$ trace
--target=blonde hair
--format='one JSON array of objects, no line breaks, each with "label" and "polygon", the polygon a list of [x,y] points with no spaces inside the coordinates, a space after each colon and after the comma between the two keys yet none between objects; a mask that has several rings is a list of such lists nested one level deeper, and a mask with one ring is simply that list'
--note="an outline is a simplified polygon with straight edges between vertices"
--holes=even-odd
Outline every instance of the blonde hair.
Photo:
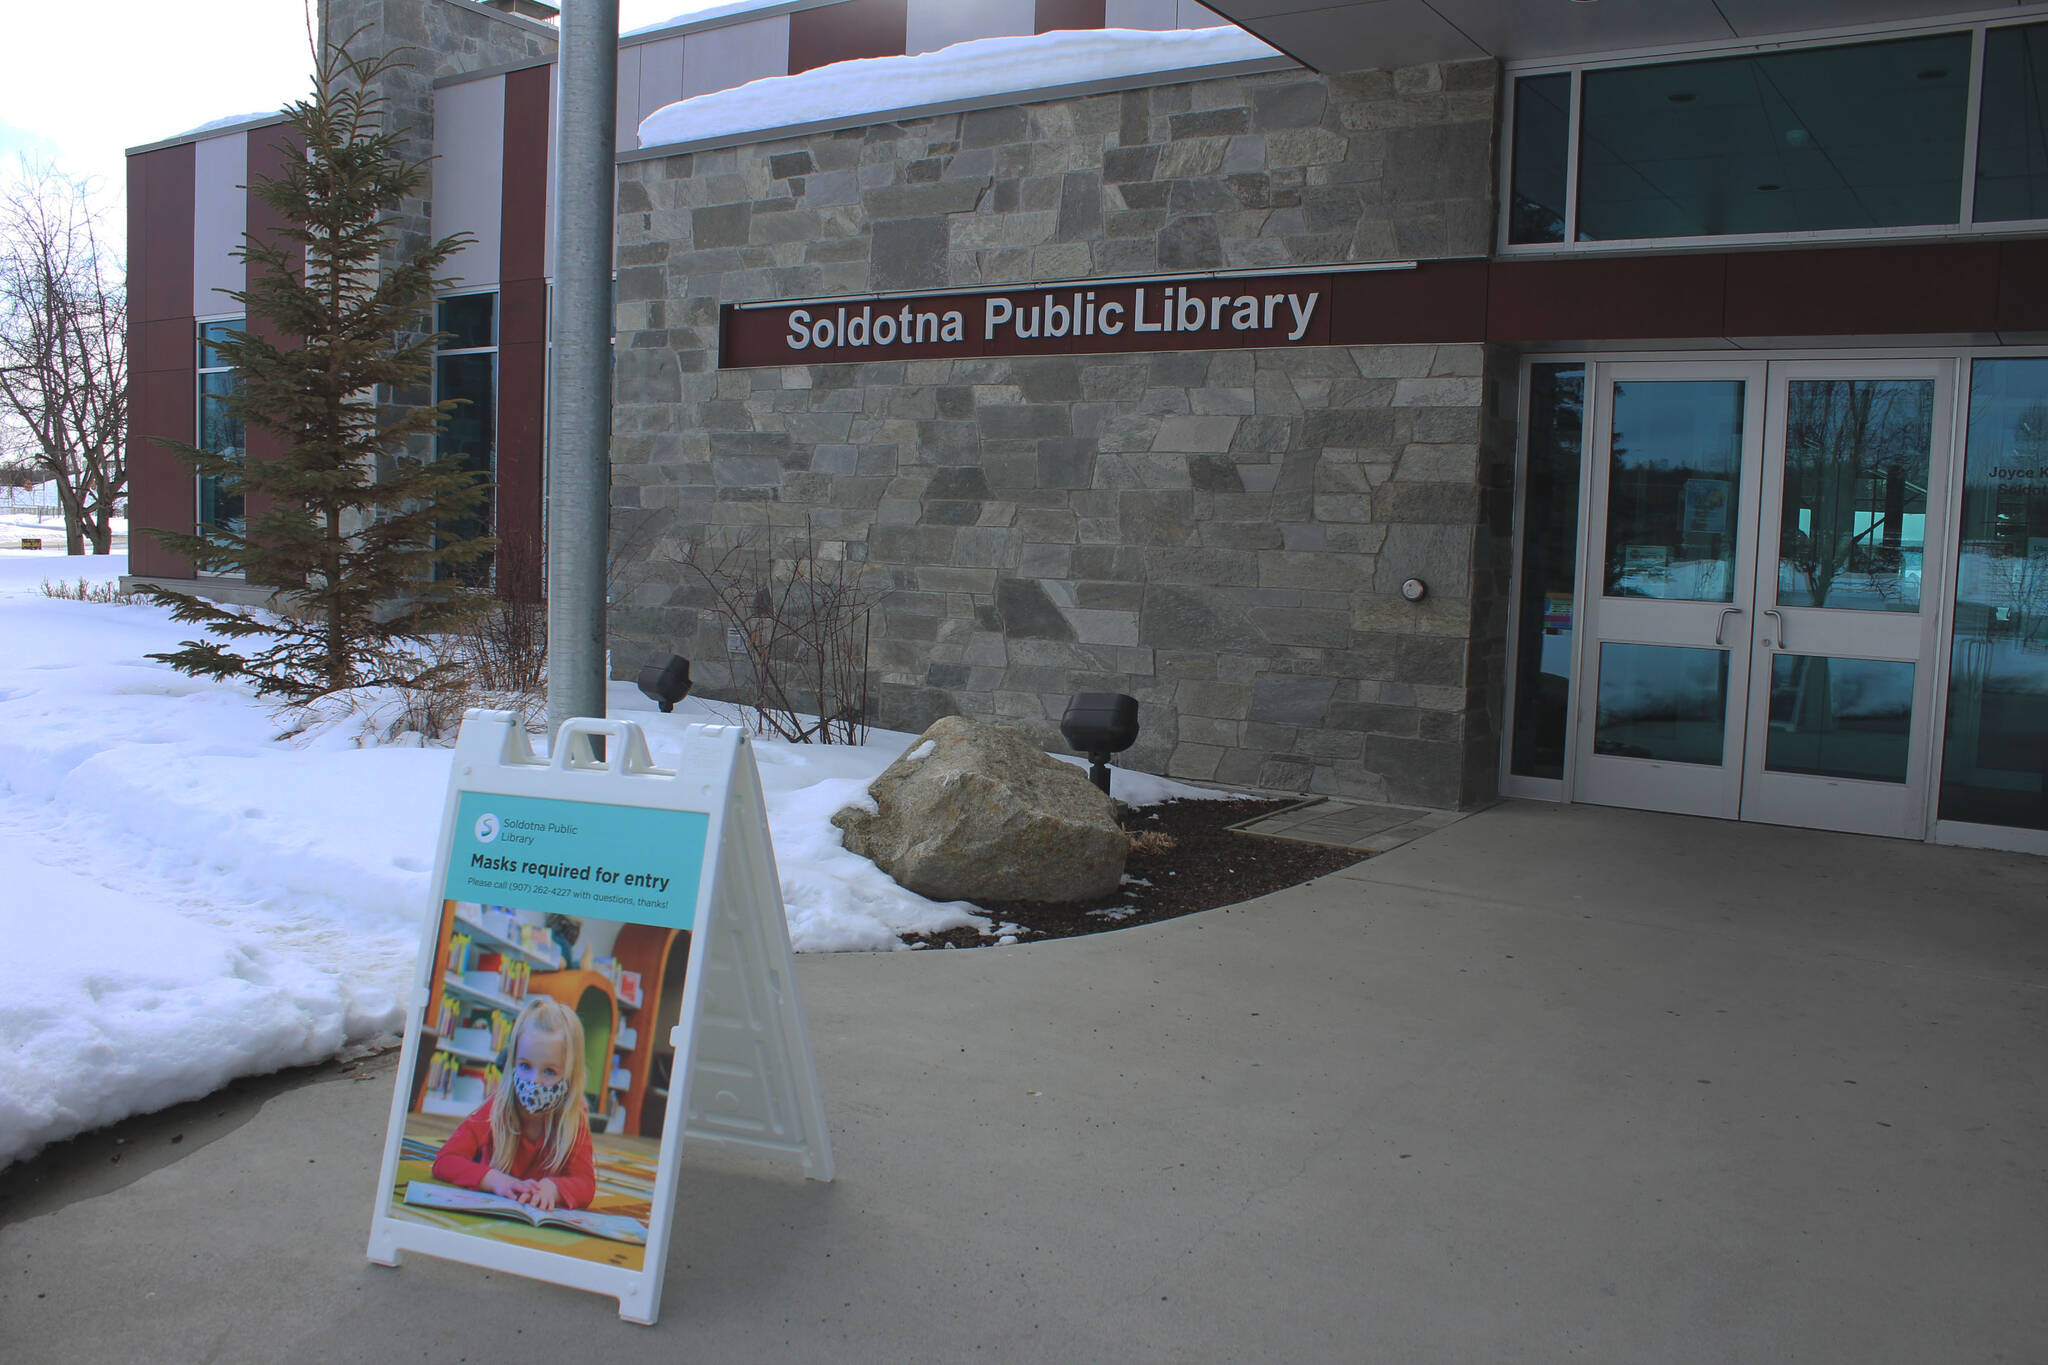
[{"label": "blonde hair", "polygon": [[492,1168],[509,1174],[521,1137],[521,1111],[515,1096],[511,1076],[517,1064],[520,1045],[528,1033],[565,1039],[568,1056],[563,1077],[569,1089],[563,1101],[548,1111],[543,1139],[544,1164],[551,1173],[565,1168],[579,1136],[587,1129],[585,1036],[580,1017],[566,1005],[547,996],[530,999],[515,1020],[506,1045],[504,1073],[492,1098],[489,1124],[493,1141]]}]

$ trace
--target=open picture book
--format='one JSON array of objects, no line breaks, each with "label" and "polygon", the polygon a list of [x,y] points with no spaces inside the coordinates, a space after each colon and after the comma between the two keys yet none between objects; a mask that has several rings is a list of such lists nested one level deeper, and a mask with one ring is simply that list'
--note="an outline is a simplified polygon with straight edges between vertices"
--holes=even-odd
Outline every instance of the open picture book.
[{"label": "open picture book", "polygon": [[647,1243],[648,1228],[640,1220],[626,1216],[560,1208],[544,1211],[498,1195],[414,1179],[408,1184],[403,1203],[417,1207],[501,1217],[525,1222],[534,1227],[556,1226],[603,1238],[643,1246]]}]

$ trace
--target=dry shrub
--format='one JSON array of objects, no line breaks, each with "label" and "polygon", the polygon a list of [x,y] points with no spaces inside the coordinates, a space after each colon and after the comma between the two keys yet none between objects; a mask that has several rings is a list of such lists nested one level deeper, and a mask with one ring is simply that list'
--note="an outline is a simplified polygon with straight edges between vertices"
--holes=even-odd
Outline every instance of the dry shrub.
[{"label": "dry shrub", "polygon": [[1170,852],[1176,847],[1177,841],[1173,835],[1164,831],[1127,832],[1130,854],[1155,855]]},{"label": "dry shrub", "polygon": [[424,744],[453,744],[465,713],[476,707],[517,713],[528,730],[545,729],[547,614],[543,604],[489,601],[462,629],[399,647],[374,661],[386,676],[406,679],[403,683],[324,694],[285,705],[283,738],[342,729],[362,744],[394,744],[413,734]]},{"label": "dry shrub", "polygon": [[544,694],[547,674],[548,614],[544,602],[499,602],[454,636],[455,653],[467,667],[474,685],[486,693]]},{"label": "dry shrub", "polygon": [[103,604],[131,604],[143,601],[146,595],[136,592],[122,590],[117,582],[94,583],[81,576],[75,583],[65,580],[44,580],[41,586],[42,595],[47,598]]},{"label": "dry shrub", "polygon": [[872,609],[884,589],[865,564],[847,559],[843,542],[819,542],[808,519],[802,532],[771,548],[750,531],[725,544],[691,543],[675,562],[698,581],[727,629],[735,701],[750,714],[746,723],[756,732],[794,743],[864,743],[867,730],[869,634]]}]

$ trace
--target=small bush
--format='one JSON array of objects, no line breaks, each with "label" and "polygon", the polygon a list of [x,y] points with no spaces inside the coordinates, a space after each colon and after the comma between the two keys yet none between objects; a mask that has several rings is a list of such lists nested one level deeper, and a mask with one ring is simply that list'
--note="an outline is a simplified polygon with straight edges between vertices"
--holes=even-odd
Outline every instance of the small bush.
[{"label": "small bush", "polygon": [[407,647],[403,657],[375,661],[387,676],[406,676],[407,683],[342,690],[283,705],[281,737],[306,743],[337,732],[360,747],[405,744],[447,745],[455,742],[465,712],[476,707],[517,713],[528,730],[537,733],[545,729],[547,612],[544,604],[485,601],[470,625]]},{"label": "small bush", "polygon": [[1157,855],[1172,851],[1177,845],[1176,837],[1167,831],[1149,831],[1127,832],[1130,852],[1135,855]]},{"label": "small bush", "polygon": [[709,542],[689,544],[675,563],[695,579],[727,631],[734,700],[748,714],[744,723],[755,732],[794,743],[864,743],[867,731],[869,634],[872,609],[883,593],[882,579],[864,564],[848,560],[843,542],[819,543],[808,520],[801,534],[772,549],[750,532],[720,547]]},{"label": "small bush", "polygon": [[42,595],[47,598],[103,604],[133,604],[145,600],[145,594],[122,590],[117,581],[95,583],[81,576],[75,583],[68,580],[44,580],[41,586]]}]

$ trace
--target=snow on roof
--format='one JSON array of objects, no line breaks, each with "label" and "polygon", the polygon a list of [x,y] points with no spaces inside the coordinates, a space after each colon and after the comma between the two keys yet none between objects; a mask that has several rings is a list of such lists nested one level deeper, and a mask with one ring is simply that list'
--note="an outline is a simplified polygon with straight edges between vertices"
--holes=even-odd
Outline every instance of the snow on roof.
[{"label": "snow on roof", "polygon": [[731,3],[709,5],[703,8],[677,14],[667,19],[637,26],[620,33],[622,38],[642,35],[677,26],[739,15],[786,4],[788,0],[731,0]]},{"label": "snow on roof", "polygon": [[284,113],[280,110],[269,110],[223,117],[212,120],[174,135],[173,138],[183,138],[244,124],[281,118]]},{"label": "snow on roof", "polygon": [[1248,32],[1227,25],[1193,30],[1078,30],[972,40],[927,53],[850,60],[788,76],[770,77],[666,105],[650,114],[639,126],[639,146],[646,148],[1052,87],[1282,56]]}]

